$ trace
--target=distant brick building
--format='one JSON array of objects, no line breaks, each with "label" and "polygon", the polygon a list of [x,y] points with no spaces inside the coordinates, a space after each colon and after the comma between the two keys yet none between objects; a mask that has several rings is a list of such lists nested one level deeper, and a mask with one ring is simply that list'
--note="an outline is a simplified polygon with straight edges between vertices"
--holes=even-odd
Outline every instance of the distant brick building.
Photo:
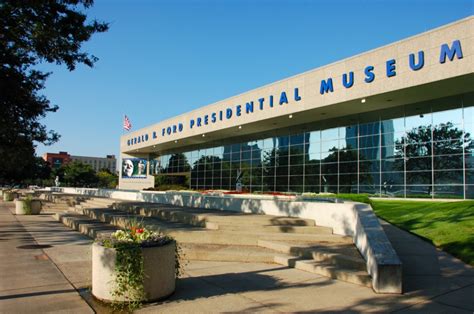
[{"label": "distant brick building", "polygon": [[105,158],[99,157],[77,156],[71,156],[71,160],[73,161],[77,161],[81,162],[85,164],[89,164],[96,172],[98,172],[103,169],[107,169],[112,173],[116,173],[116,166],[117,162],[115,156],[116,155],[106,155],[106,157]]},{"label": "distant brick building", "polygon": [[71,156],[66,152],[61,152],[61,151],[58,153],[45,153],[42,157],[44,160],[50,164],[51,168],[58,168],[65,164],[69,163],[71,160]]},{"label": "distant brick building", "polygon": [[61,152],[57,153],[45,153],[42,158],[50,164],[52,168],[58,168],[72,161],[78,161],[89,165],[97,172],[103,169],[108,169],[112,173],[116,173],[116,160],[115,155],[106,155],[105,159],[104,157],[76,156],[70,155],[66,152]]}]

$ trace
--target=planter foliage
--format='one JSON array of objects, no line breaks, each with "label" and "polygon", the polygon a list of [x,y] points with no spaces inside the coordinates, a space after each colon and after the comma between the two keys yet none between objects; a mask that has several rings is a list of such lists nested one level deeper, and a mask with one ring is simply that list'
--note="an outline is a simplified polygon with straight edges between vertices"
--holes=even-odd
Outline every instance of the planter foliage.
[{"label": "planter foliage", "polygon": [[182,265],[180,261],[180,249],[173,238],[150,230],[135,223],[124,230],[119,230],[106,237],[102,237],[98,239],[97,244],[106,248],[115,250],[115,263],[112,290],[110,294],[114,297],[113,304],[115,308],[120,309],[128,308],[131,311],[140,307],[144,301],[148,300],[146,293],[144,284],[148,276],[145,272],[144,250],[151,248],[162,247],[173,244],[174,248],[174,278],[180,277],[182,270]]}]

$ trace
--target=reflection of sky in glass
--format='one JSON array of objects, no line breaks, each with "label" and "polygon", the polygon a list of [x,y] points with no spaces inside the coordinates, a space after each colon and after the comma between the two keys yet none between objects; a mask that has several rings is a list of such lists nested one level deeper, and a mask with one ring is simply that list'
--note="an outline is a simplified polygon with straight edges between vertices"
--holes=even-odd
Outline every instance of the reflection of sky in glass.
[{"label": "reflection of sky in glass", "polygon": [[328,152],[332,149],[334,148],[337,149],[339,148],[339,140],[336,139],[336,140],[325,141],[321,142],[321,148],[322,152]]},{"label": "reflection of sky in glass", "polygon": [[432,117],[431,113],[423,113],[423,114],[412,116],[406,117],[405,122],[406,130],[409,131],[420,126],[428,126],[432,124]]},{"label": "reflection of sky in glass", "polygon": [[470,137],[470,138],[474,139],[474,124],[466,124],[464,127],[466,133],[469,133]]},{"label": "reflection of sky in glass", "polygon": [[323,140],[338,139],[339,137],[339,128],[334,128],[330,129],[324,130],[321,132],[321,137]]},{"label": "reflection of sky in glass", "polygon": [[393,129],[395,133],[403,133],[405,130],[405,118],[399,118],[397,119],[393,119],[391,120],[393,124]]},{"label": "reflection of sky in glass", "polygon": [[343,127],[339,128],[339,137],[337,138],[346,138],[346,127]]},{"label": "reflection of sky in glass", "polygon": [[319,142],[321,139],[321,132],[319,131],[312,131],[314,132],[310,132],[309,137],[309,142],[312,143]]},{"label": "reflection of sky in glass", "polygon": [[321,146],[320,143],[310,143],[308,146],[308,152],[310,155],[319,154],[321,150]]},{"label": "reflection of sky in glass", "polygon": [[266,149],[270,149],[274,148],[274,143],[275,143],[273,138],[268,138],[263,140],[263,147]]},{"label": "reflection of sky in glass", "polygon": [[466,107],[468,108],[464,108],[464,123],[467,124],[474,124],[474,107]]},{"label": "reflection of sky in glass", "polygon": [[223,146],[219,146],[219,147],[214,148],[214,155],[222,159],[223,158],[223,154],[224,150]]},{"label": "reflection of sky in glass", "polygon": [[435,125],[444,124],[448,122],[452,122],[454,125],[458,125],[462,123],[462,109],[457,109],[453,110],[443,111],[433,113],[433,125]]}]

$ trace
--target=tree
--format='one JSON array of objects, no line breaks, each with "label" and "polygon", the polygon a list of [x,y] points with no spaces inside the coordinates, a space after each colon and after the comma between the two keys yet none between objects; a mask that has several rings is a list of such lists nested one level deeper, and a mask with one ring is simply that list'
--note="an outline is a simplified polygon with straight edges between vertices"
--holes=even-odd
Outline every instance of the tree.
[{"label": "tree", "polygon": [[78,161],[74,161],[67,164],[62,167],[64,172],[64,184],[68,186],[81,187],[95,187],[98,183],[98,179],[93,169],[90,165],[82,163]]},{"label": "tree", "polygon": [[106,188],[115,189],[118,183],[118,176],[114,174],[113,174],[107,169],[103,169],[97,173],[98,187],[101,188]]},{"label": "tree", "polygon": [[[213,172],[214,164],[219,164],[223,161],[220,157],[211,155],[212,156],[204,155],[199,158],[199,159],[195,161],[193,166],[190,170],[191,174],[191,178],[197,181],[198,188],[203,189],[201,188],[209,189],[213,188],[212,184],[209,184],[209,182],[220,180],[221,172]],[[203,180],[206,179],[207,183]],[[212,177],[214,174],[214,178]]]},{"label": "tree", "polygon": [[366,159],[358,155],[357,151],[353,150],[348,145],[347,149],[338,149],[334,147],[329,150],[332,153],[323,159],[323,164],[322,168],[323,174],[329,174],[330,176],[325,177],[326,182],[323,183],[330,186],[335,186],[339,185],[339,193],[354,193],[353,188],[358,185],[358,181],[371,182],[374,180],[369,172],[369,166],[363,162]]},{"label": "tree", "polygon": [[[469,133],[464,133],[450,122],[433,126],[421,126],[411,130],[403,137],[395,143],[397,151],[394,169],[402,172],[406,167],[406,180],[408,184],[421,184],[428,185],[429,192],[431,192],[432,179],[431,170],[434,169],[442,170],[463,169],[463,153],[470,153],[474,148],[474,143]],[[455,171],[446,171],[443,175],[443,179],[447,180],[456,178],[459,174]],[[432,152],[434,156],[448,156],[445,158],[432,158]]]},{"label": "tree", "polygon": [[191,170],[187,158],[184,153],[176,153],[172,155],[171,154],[168,164],[168,171],[169,173],[174,172],[180,172],[178,173],[184,172],[188,172]]},{"label": "tree", "polygon": [[45,117],[48,113],[57,111],[58,105],[52,105],[46,97],[40,94],[50,73],[46,73],[34,68],[42,62],[66,65],[71,72],[79,63],[91,67],[98,59],[94,56],[82,51],[80,46],[95,33],[104,32],[108,29],[108,24],[96,21],[86,21],[86,15],[80,10],[90,8],[93,4],[93,0],[61,0],[25,1],[3,0],[0,4],[0,159],[3,163],[0,173],[0,180],[20,180],[29,176],[26,169],[34,164],[34,148],[38,142],[49,146],[60,138],[56,132],[47,130],[46,126],[40,123],[40,119]]}]

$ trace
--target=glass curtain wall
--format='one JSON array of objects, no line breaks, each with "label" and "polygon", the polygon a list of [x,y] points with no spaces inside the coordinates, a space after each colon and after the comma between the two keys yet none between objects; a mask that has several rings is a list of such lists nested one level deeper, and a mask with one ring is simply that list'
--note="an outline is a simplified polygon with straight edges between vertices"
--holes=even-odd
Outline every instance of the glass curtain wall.
[{"label": "glass curtain wall", "polygon": [[474,108],[471,94],[418,105],[414,104],[397,109],[396,118],[384,119],[383,115],[365,122],[363,116],[349,125],[333,128],[286,135],[174,154],[160,156],[152,162],[152,174],[167,174],[191,172],[190,188],[199,190],[216,189],[235,190],[237,175],[241,172],[243,189],[252,192],[297,192],[364,193],[381,194],[395,197],[474,198]]}]

